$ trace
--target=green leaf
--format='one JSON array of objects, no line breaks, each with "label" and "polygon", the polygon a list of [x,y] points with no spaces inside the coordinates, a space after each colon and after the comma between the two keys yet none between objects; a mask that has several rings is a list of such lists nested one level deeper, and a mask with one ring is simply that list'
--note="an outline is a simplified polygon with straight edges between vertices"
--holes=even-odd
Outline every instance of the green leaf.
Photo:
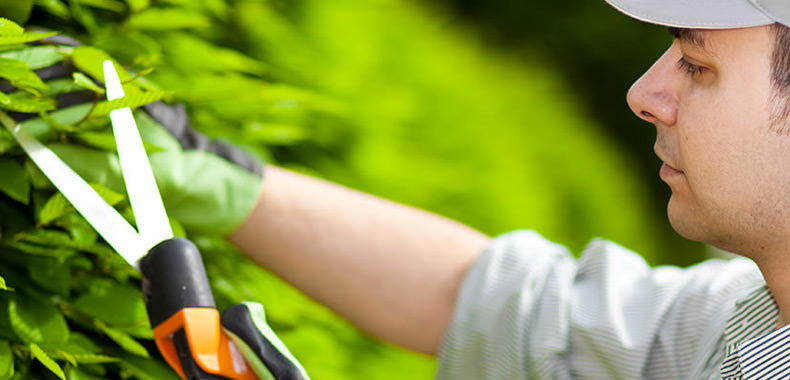
[{"label": "green leaf", "polygon": [[0,191],[17,201],[25,204],[29,204],[30,192],[30,186],[24,166],[15,160],[8,158],[0,157],[0,178],[4,178],[0,183]]},{"label": "green leaf", "polygon": [[[39,223],[43,225],[48,224],[74,209],[72,205],[62,194],[58,192],[49,199],[40,210],[38,217]],[[89,184],[97,193],[102,198],[110,205],[114,206],[125,198],[124,195],[117,193],[102,185],[96,184]]]},{"label": "green leaf", "polygon": [[31,244],[26,242],[14,240],[8,240],[3,242],[3,245],[7,246],[28,254],[34,255],[38,255],[57,258],[61,259],[69,257],[76,253],[76,250],[62,247],[47,247],[36,244]]},{"label": "green leaf", "polygon": [[[16,294],[8,292],[0,292],[0,338],[18,342],[19,340],[18,336],[14,333],[11,327],[9,308],[11,300],[16,297]],[[16,277],[21,277],[20,285],[26,282],[24,275],[16,275],[18,274],[8,272],[8,267],[2,266],[4,267],[0,267],[3,271],[4,276],[9,279]]]},{"label": "green leaf", "polygon": [[142,358],[129,355],[121,356],[121,364],[123,368],[131,372],[138,380],[179,380],[180,378],[171,368],[160,361],[147,360]]},{"label": "green leaf", "polygon": [[110,131],[104,132],[82,132],[73,134],[72,137],[77,141],[87,146],[95,148],[100,150],[114,152],[112,151],[117,151],[117,147],[114,135]]},{"label": "green leaf", "polygon": [[199,13],[191,12],[176,8],[149,8],[130,17],[127,25],[130,29],[151,30],[166,30],[190,28],[204,28],[210,26],[210,22],[207,17]]},{"label": "green leaf", "polygon": [[[116,141],[114,135],[110,131],[106,132],[83,132],[75,133],[72,137],[78,141],[88,146],[106,151],[117,151]],[[150,154],[162,151],[165,149],[143,141],[144,148],[147,154]]]},{"label": "green leaf", "polygon": [[14,372],[14,360],[13,353],[10,347],[9,342],[4,340],[0,340],[0,380],[4,380],[9,379],[13,376]]},{"label": "green leaf", "polygon": [[17,297],[9,302],[8,308],[10,324],[14,333],[25,342],[29,342],[45,345],[51,344],[56,345],[65,343],[68,339],[69,331],[64,318],[54,305],[46,304],[31,297]]},{"label": "green leaf", "polygon": [[36,70],[50,66],[63,60],[69,49],[56,46],[25,46],[23,49],[10,51],[1,53],[0,56],[9,59],[25,62],[31,70]]},{"label": "green leaf", "polygon": [[48,369],[62,380],[66,380],[65,375],[61,367],[51,358],[37,345],[34,343],[29,343],[29,348],[33,356],[42,364]]},{"label": "green leaf", "polygon": [[39,212],[38,217],[38,221],[40,225],[46,225],[64,215],[64,214],[73,210],[73,206],[68,201],[61,193],[56,193],[46,202]]},{"label": "green leaf", "polygon": [[[69,212],[64,215],[60,221],[61,225],[68,229],[74,227],[65,227],[71,223],[79,223],[79,230],[78,235],[82,240],[74,239],[72,231],[68,234],[58,230],[40,228],[30,231],[14,235],[16,240],[23,243],[29,243],[40,247],[43,249],[55,250],[72,249],[100,255],[115,254],[110,248],[102,244],[95,244],[97,235],[89,223],[75,212]],[[71,255],[46,255],[63,261]],[[85,267],[84,263],[79,265]],[[77,260],[71,257],[72,261]],[[69,221],[73,219],[76,221]]]},{"label": "green leaf", "polygon": [[0,290],[8,290],[8,289],[6,285],[5,279],[2,277],[0,277]]},{"label": "green leaf", "polygon": [[86,88],[74,82],[73,78],[58,78],[56,79],[51,79],[46,82],[49,88],[40,93],[44,96],[53,96],[78,91],[82,91]]},{"label": "green leaf", "polygon": [[174,218],[168,218],[173,234],[176,237],[181,237],[186,238],[187,234],[183,224]]},{"label": "green leaf", "polygon": [[[76,67],[88,74],[91,77],[96,79],[102,83],[105,83],[103,71],[103,62],[106,60],[111,60],[116,68],[121,67],[112,57],[102,50],[94,47],[86,46],[80,46],[73,49],[71,58]],[[119,79],[123,82],[131,81],[131,76],[124,70],[118,70]]]},{"label": "green leaf", "polygon": [[125,197],[123,194],[117,193],[101,184],[92,183],[88,185],[90,185],[98,194],[101,198],[105,200],[109,205],[113,206],[117,204],[122,201]]},{"label": "green leaf", "polygon": [[[66,369],[67,378],[70,380],[103,380],[107,378],[97,377],[89,374],[83,371],[77,367],[70,367]],[[118,360],[113,360],[116,361]]]},{"label": "green leaf", "polygon": [[147,358],[151,357],[145,347],[130,336],[124,332],[107,326],[101,323],[97,323],[99,330],[103,332],[112,340],[127,352],[142,357]]},{"label": "green leaf", "polygon": [[33,281],[41,287],[50,291],[53,293],[68,296],[70,288],[71,278],[71,270],[70,265],[61,258],[56,258],[40,256],[29,256],[27,264],[28,273]]},{"label": "green leaf", "polygon": [[303,141],[308,137],[304,127],[294,125],[290,125],[266,123],[255,122],[245,125],[244,131],[246,135],[264,144],[271,145],[292,145]]},{"label": "green leaf", "polygon": [[0,76],[9,80],[10,84],[18,88],[29,90],[45,90],[47,87],[44,83],[33,70],[29,68],[26,62],[10,58],[0,57]]},{"label": "green leaf", "polygon": [[106,280],[102,283],[95,283],[87,294],[83,294],[72,303],[72,307],[76,310],[106,323],[114,327],[137,326],[149,327],[147,315],[142,293],[139,289],[125,284],[120,284],[114,281]]},{"label": "green leaf", "polygon": [[57,34],[57,32],[26,32],[22,34],[0,34],[0,45],[12,45],[31,42],[40,40],[49,37],[53,36]]},{"label": "green leaf", "polygon": [[102,363],[117,362],[119,359],[102,354],[102,349],[88,337],[79,333],[72,333],[67,343],[63,345],[55,346],[48,350],[51,356],[55,359],[61,359],[66,360],[73,364],[95,364]]},{"label": "green leaf", "polygon": [[125,186],[121,177],[120,165],[116,154],[65,143],[52,143],[48,145],[54,152],[76,172],[83,178],[90,183],[95,183],[100,184],[114,191],[121,192],[125,192]]},{"label": "green leaf", "polygon": [[89,34],[95,34],[99,29],[94,12],[83,7],[79,1],[69,1],[70,9],[73,18],[87,30]]},{"label": "green leaf", "polygon": [[72,247],[74,246],[68,234],[58,230],[50,229],[36,229],[31,231],[16,235],[15,238],[18,240],[39,245],[57,247]]},{"label": "green leaf", "polygon": [[127,31],[120,33],[114,30],[106,30],[99,34],[92,37],[94,45],[102,49],[121,62],[133,62],[136,67],[150,67],[162,64],[162,54],[163,52],[159,36],[154,37],[149,35],[143,31]]},{"label": "green leaf", "polygon": [[94,246],[97,240],[98,236],[97,232],[93,228],[83,217],[76,213],[69,213],[61,218],[60,223],[69,233],[73,242],[74,242],[76,246],[83,247]]},{"label": "green leaf", "polygon": [[77,0],[80,4],[88,6],[103,9],[120,13],[125,11],[126,7],[124,3],[114,0]]},{"label": "green leaf", "polygon": [[99,354],[70,354],[60,351],[52,352],[52,356],[56,359],[61,359],[72,361],[79,364],[92,364],[111,363],[119,361],[117,358],[111,356]]},{"label": "green leaf", "polygon": [[73,355],[84,354],[95,354],[101,352],[101,348],[89,338],[85,335],[81,333],[72,333],[67,343],[59,348]]},{"label": "green leaf", "polygon": [[71,14],[68,8],[65,3],[60,0],[35,0],[35,4],[40,7],[46,10],[46,12],[64,20],[68,20],[71,18]]},{"label": "green leaf", "polygon": [[44,141],[58,128],[51,124],[64,125],[73,125],[84,119],[84,118],[90,111],[92,107],[92,103],[82,103],[70,107],[62,108],[48,114],[48,117],[31,118],[22,122],[21,125],[27,132]]},{"label": "green leaf", "polygon": [[0,0],[0,10],[2,10],[2,14],[10,19],[14,20],[18,23],[23,24],[27,21],[31,13],[33,5],[33,0]]},{"label": "green leaf", "polygon": [[150,0],[127,0],[127,3],[133,13],[136,13],[149,7],[150,3]]},{"label": "green leaf", "polygon": [[0,97],[0,108],[12,111],[26,113],[36,113],[53,110],[57,107],[53,99],[33,97],[25,93],[17,92],[9,96]]},{"label": "green leaf", "polygon": [[72,270],[92,271],[95,268],[94,261],[84,256],[71,256],[67,261]]},{"label": "green leaf", "polygon": [[172,92],[160,91],[156,90],[150,91],[141,91],[131,87],[124,89],[125,93],[124,97],[108,101],[103,101],[98,104],[94,110],[93,115],[98,116],[108,115],[113,110],[128,107],[132,109],[169,97]]},{"label": "green leaf", "polygon": [[[171,60],[181,71],[195,73],[206,71],[224,72],[235,71],[256,75],[260,75],[266,72],[266,66],[258,60],[253,59],[236,50],[220,47],[205,40],[186,33],[173,33],[161,41]],[[194,59],[194,57],[201,57],[201,59]]]},{"label": "green leaf", "polygon": [[72,73],[74,82],[75,83],[98,94],[104,94],[105,90],[94,83],[92,80],[82,73],[78,72]]},{"label": "green leaf", "polygon": [[[24,33],[24,29],[19,25],[15,22],[7,18],[0,17],[0,35],[18,35]],[[4,5],[9,1],[4,0],[0,5]],[[25,1],[17,1],[18,2],[23,2]]]}]

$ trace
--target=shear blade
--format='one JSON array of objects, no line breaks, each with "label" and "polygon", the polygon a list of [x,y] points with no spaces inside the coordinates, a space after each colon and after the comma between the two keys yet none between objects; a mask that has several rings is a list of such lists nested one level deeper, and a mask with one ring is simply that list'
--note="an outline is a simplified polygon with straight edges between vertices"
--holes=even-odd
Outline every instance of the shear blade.
[{"label": "shear blade", "polygon": [[[146,246],[150,248],[162,241],[174,237],[161,197],[137,127],[130,108],[126,107],[111,111],[110,116],[124,180],[129,198],[141,238]],[[124,94],[119,78],[112,62],[108,60],[103,63],[105,82],[109,101],[123,96]]]},{"label": "shear blade", "polygon": [[[11,128],[11,123],[2,123],[18,142],[32,160],[76,209],[108,243],[132,265],[137,267],[139,260],[155,245],[162,241],[174,237],[140,136],[130,108],[126,107],[111,111],[110,116],[112,123],[123,176],[139,233],[112,207],[108,204],[76,173],[53,152],[34,137],[28,133],[18,124]],[[111,61],[105,61],[103,66],[109,101],[122,98],[124,94],[119,78]]]},{"label": "shear blade", "polygon": [[124,218],[113,208],[108,204],[76,173],[53,152],[28,133],[18,125],[12,128],[3,123],[31,159],[41,170],[64,196],[107,242],[112,247],[130,263],[136,266],[137,261],[148,252],[148,248],[144,246],[138,234]]}]

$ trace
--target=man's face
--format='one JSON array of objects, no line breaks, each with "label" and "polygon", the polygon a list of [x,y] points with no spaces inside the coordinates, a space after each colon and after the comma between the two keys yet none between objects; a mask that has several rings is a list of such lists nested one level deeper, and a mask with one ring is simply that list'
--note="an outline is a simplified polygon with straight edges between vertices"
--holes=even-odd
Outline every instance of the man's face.
[{"label": "man's face", "polygon": [[660,171],[661,178],[670,186],[672,193],[668,206],[669,219],[674,228],[685,237],[706,242],[727,250],[755,257],[763,252],[790,246],[790,132],[786,123],[771,125],[771,111],[775,104],[770,79],[770,68],[774,39],[773,28],[761,27],[712,31],[694,30],[683,38],[676,39],[662,57],[633,85],[628,94],[628,103],[635,114],[655,125],[657,130],[655,152],[664,163]]}]

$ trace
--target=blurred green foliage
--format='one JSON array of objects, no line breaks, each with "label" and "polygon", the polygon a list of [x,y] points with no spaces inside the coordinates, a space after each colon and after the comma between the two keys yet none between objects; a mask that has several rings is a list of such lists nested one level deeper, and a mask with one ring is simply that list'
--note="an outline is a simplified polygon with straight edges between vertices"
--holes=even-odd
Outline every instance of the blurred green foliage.
[{"label": "blurred green foliage", "polygon": [[[665,27],[647,24],[623,15],[603,1],[571,0],[559,2],[508,0],[421,0],[441,11],[451,10],[455,22],[469,25],[481,34],[486,44],[508,51],[521,59],[533,60],[538,59],[545,65],[555,67],[579,101],[575,104],[597,122],[599,129],[623,151],[637,171],[631,174],[646,186],[650,212],[663,219],[670,190],[658,177],[657,173],[660,162],[651,152],[656,133],[652,126],[634,117],[625,104],[625,91],[654,61],[669,45],[671,38]],[[644,251],[653,264],[689,265],[707,257],[704,245],[686,240],[678,235],[667,223],[662,222],[649,232],[659,241],[654,251]]]},{"label": "blurred green foliage", "polygon": [[[70,34],[91,48],[46,53],[64,54],[91,75],[91,58],[106,52],[138,76],[136,82],[151,99],[164,96],[186,105],[195,127],[208,135],[234,142],[262,159],[451,217],[494,236],[516,228],[532,228],[579,251],[591,237],[604,236],[643,253],[651,262],[666,262],[680,243],[667,240],[664,211],[653,206],[654,194],[637,175],[644,169],[602,125],[609,122],[597,105],[609,104],[599,99],[617,92],[618,115],[628,114],[621,101],[626,86],[605,83],[599,94],[588,87],[601,78],[585,78],[585,60],[575,59],[573,46],[588,46],[578,51],[606,57],[623,48],[601,42],[606,28],[617,37],[634,26],[623,20],[599,26],[594,16],[607,5],[546,6],[564,21],[549,29],[549,14],[523,9],[525,19],[546,18],[545,22],[524,29],[545,32],[545,39],[491,37],[493,18],[473,17],[458,4],[408,0],[70,0],[0,1],[0,16]],[[113,378],[172,378],[151,344],[139,296],[139,279],[39,177],[7,137],[0,150],[0,244],[0,273],[10,290],[0,291],[0,379],[65,377],[70,379]],[[434,359],[385,345],[365,335],[242,257],[221,237],[185,231],[201,248],[220,309],[245,299],[264,303],[274,328],[315,379],[431,379]],[[0,99],[0,108],[29,106],[31,111],[50,112],[52,95],[29,75],[33,59],[14,54],[20,41],[7,42],[7,60],[26,60],[28,67],[6,65],[4,78],[28,89],[23,101]],[[98,116],[36,123],[44,140],[103,148],[100,141],[77,137],[74,127],[105,128],[106,120]],[[78,75],[70,85],[100,91],[93,83]],[[124,209],[123,194],[104,193]],[[649,154],[650,140],[639,148]]]}]

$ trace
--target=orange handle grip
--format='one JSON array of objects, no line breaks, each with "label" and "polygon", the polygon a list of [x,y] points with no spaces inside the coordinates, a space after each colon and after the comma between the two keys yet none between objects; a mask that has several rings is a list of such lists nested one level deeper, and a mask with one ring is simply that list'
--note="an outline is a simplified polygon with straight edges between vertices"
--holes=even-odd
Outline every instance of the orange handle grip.
[{"label": "orange handle grip", "polygon": [[233,342],[221,329],[219,314],[217,310],[212,308],[185,308],[173,315],[164,322],[154,328],[154,337],[157,346],[167,362],[182,378],[187,379],[179,358],[179,351],[173,339],[179,334],[184,334],[189,348],[189,354],[202,370],[209,374],[235,380],[257,380],[257,378],[245,361]]}]

